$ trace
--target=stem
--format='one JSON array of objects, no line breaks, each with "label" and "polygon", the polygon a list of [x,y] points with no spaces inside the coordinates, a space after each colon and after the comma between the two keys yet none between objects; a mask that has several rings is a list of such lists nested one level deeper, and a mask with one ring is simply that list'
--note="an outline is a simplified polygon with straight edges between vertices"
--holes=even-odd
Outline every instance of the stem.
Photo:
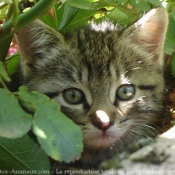
[{"label": "stem", "polygon": [[[0,42],[1,47],[0,48],[0,60],[4,62],[6,58],[8,52],[9,46],[10,48],[10,44],[12,40],[12,37],[14,36],[10,36],[6,38],[5,42],[3,41],[4,42]],[[10,4],[8,10],[5,20],[5,22],[9,20],[11,17],[13,13],[14,9],[13,4]]]},{"label": "stem", "polygon": [[24,27],[31,22],[42,15],[52,7],[57,1],[58,0],[40,0],[37,4],[32,7],[31,9],[24,13],[19,16],[18,21],[16,28],[12,31],[13,27],[14,27],[12,22],[10,20],[5,23],[4,24],[1,28],[2,28],[2,31],[0,33],[0,41],[4,40],[5,39],[11,35],[12,35],[18,31],[20,29]]},{"label": "stem", "polygon": [[18,20],[19,11],[18,6],[18,0],[12,0],[13,2],[13,13],[10,20],[11,20],[12,23],[14,27],[16,27]]},{"label": "stem", "polygon": [[1,85],[4,89],[9,90],[3,80],[1,76],[0,77],[0,83]]}]

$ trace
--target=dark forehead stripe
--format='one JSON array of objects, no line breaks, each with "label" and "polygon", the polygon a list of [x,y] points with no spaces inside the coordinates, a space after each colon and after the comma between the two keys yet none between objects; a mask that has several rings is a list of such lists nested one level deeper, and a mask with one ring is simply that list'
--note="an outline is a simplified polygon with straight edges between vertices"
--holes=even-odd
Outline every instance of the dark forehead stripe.
[{"label": "dark forehead stripe", "polygon": [[156,86],[157,85],[139,85],[138,88],[142,90],[154,90]]},{"label": "dark forehead stripe", "polygon": [[[116,39],[114,36],[112,37],[109,32],[105,33],[101,31],[99,32],[84,29],[80,29],[80,30],[74,32],[71,37],[67,37],[67,39],[70,45],[70,49],[74,48],[78,54],[78,59],[80,60],[80,64],[82,64],[88,71],[89,74],[93,76],[100,76],[98,77],[106,76],[110,76],[111,72],[110,71],[110,67],[111,63],[116,57],[114,50]],[[80,73],[79,78],[82,77]]]}]

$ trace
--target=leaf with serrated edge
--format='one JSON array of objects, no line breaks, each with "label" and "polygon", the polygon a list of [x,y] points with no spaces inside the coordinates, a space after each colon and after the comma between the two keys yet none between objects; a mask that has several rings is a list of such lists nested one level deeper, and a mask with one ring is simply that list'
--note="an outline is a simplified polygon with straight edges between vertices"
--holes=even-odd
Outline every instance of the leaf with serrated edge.
[{"label": "leaf with serrated edge", "polygon": [[55,110],[55,107],[51,107],[53,106],[48,104],[43,104],[38,106],[40,108],[35,111],[33,124],[34,124],[33,130],[36,135],[41,146],[49,156],[51,156],[53,159],[61,161],[68,162],[74,161],[79,158],[83,148],[83,146],[82,139],[83,141],[81,129],[63,114],[58,110]]},{"label": "leaf with serrated edge", "polygon": [[55,104],[55,108],[59,107],[58,106],[58,104],[56,103],[47,96],[40,92],[34,91],[29,92],[27,87],[23,86],[20,86],[18,94],[20,101],[35,105],[36,107],[39,104],[46,103],[48,102],[53,103]]},{"label": "leaf with serrated edge", "polygon": [[20,87],[18,94],[21,101],[36,106],[35,111],[33,123],[33,130],[38,139],[39,143],[41,144],[41,146],[49,156],[56,160],[68,162],[74,161],[75,159],[79,158],[83,148],[83,144],[82,141],[83,139],[81,129],[68,118],[60,111],[59,106],[56,102],[50,99],[45,95],[41,93],[33,91],[29,92],[28,92],[26,87]]}]

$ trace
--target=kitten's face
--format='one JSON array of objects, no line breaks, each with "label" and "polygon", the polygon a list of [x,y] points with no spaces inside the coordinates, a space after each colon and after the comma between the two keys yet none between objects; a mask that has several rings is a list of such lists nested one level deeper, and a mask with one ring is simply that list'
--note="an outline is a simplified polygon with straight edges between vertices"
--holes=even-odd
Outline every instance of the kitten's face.
[{"label": "kitten's face", "polygon": [[[82,128],[84,139],[84,146],[85,150],[108,150],[120,148],[124,145],[131,141],[144,136],[153,131],[150,125],[155,122],[161,109],[162,101],[162,94],[164,85],[163,74],[163,47],[167,24],[167,15],[164,9],[155,10],[151,17],[151,12],[146,16],[141,19],[145,22],[140,21],[131,27],[118,31],[111,23],[104,23],[100,26],[92,26],[92,29],[80,29],[67,34],[63,38],[54,31],[39,22],[35,22],[23,31],[18,33],[18,42],[21,48],[22,57],[21,64],[24,76],[24,83],[31,90],[37,90],[46,94],[57,101],[61,107],[62,112],[66,114],[71,119]],[[28,37],[24,34],[27,29]],[[26,41],[23,41],[23,36],[25,36]],[[104,31],[104,24],[106,26]]]},{"label": "kitten's face", "polygon": [[[145,59],[145,53],[135,51],[130,44],[126,45],[124,41],[119,34],[113,39],[113,33],[106,34],[97,32],[80,30],[78,33],[74,33],[73,36],[66,40],[66,53],[62,52],[61,59],[57,57],[57,53],[55,53],[53,60],[44,64],[45,71],[41,66],[39,71],[35,72],[32,79],[27,82],[27,86],[31,89],[40,91],[55,99],[60,104],[62,112],[64,113],[83,129],[85,147],[95,149],[101,147],[109,148],[116,144],[121,144],[126,137],[130,140],[143,136],[146,130],[150,130],[152,131],[148,125],[154,120],[160,110],[161,101],[164,82],[162,74],[162,67],[153,64],[149,60]],[[106,115],[107,121],[103,121],[103,115]],[[148,52],[147,57],[153,57]],[[86,36],[87,40],[84,40],[83,36]],[[119,40],[115,40],[117,36]],[[104,111],[101,113],[98,111]]]}]

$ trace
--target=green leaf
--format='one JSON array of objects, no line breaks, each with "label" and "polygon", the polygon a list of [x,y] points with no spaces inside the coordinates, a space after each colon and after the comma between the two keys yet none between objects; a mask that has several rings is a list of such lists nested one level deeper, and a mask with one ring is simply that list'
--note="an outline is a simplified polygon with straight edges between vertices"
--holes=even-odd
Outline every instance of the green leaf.
[{"label": "green leaf", "polygon": [[162,5],[161,4],[160,0],[148,0],[148,2],[157,7],[158,6]]},{"label": "green leaf", "polygon": [[38,140],[41,145],[41,146],[49,156],[56,160],[68,162],[72,161],[79,157],[81,153],[83,148],[82,137],[82,133],[81,129],[62,113],[61,112],[58,105],[55,101],[50,99],[45,95],[44,94],[33,91],[32,92],[28,92],[26,87],[22,86],[20,88],[18,93],[21,103],[27,107],[30,106],[35,107],[34,111],[35,111],[33,123],[33,130],[38,139]]},{"label": "green leaf", "polygon": [[8,75],[11,76],[16,73],[18,69],[19,57],[19,53],[17,53],[13,55],[8,58],[5,63],[6,65]]},{"label": "green leaf", "polygon": [[3,79],[8,82],[10,82],[11,81],[7,73],[3,63],[0,61],[0,75],[2,78]]},{"label": "green leaf", "polygon": [[175,22],[175,11],[172,11],[170,14],[170,15],[173,19]]},{"label": "green leaf", "polygon": [[39,92],[34,91],[30,92],[29,93],[27,87],[23,86],[22,85],[19,89],[18,95],[19,101],[20,99],[21,104],[31,111],[35,112],[36,110],[37,108],[38,110],[38,105],[42,104],[46,104],[48,103],[52,104],[55,108],[56,109],[58,108],[58,104],[45,95]]},{"label": "green leaf", "polygon": [[0,89],[0,135],[1,137],[14,138],[19,138],[23,136],[30,130],[32,123],[32,116],[27,113],[22,109],[14,95],[8,91],[4,89]]},{"label": "green leaf", "polygon": [[92,10],[93,8],[93,6],[89,1],[85,0],[67,0],[66,3],[71,6],[74,7],[81,9],[88,10]]},{"label": "green leaf", "polygon": [[168,31],[166,35],[166,38],[164,48],[164,52],[169,55],[171,55],[175,50],[175,40],[172,32],[170,32],[172,31],[168,29]]},{"label": "green leaf", "polygon": [[88,21],[90,18],[91,17],[98,12],[95,10],[85,10],[79,9],[77,13],[73,20],[66,26],[61,30],[63,32],[67,30],[74,29],[79,27],[84,26],[88,24]]},{"label": "green leaf", "polygon": [[22,85],[19,89],[19,92],[17,92],[19,100],[23,106],[24,106],[29,110],[33,112],[35,112],[38,107],[39,104],[45,103],[49,103],[49,102],[55,105],[55,108],[58,108],[58,104],[54,103],[50,98],[43,94],[39,92],[34,91],[30,92],[29,93],[27,87],[23,86]]},{"label": "green leaf", "polygon": [[53,7],[55,20],[56,26],[56,28],[54,29],[58,29],[58,27],[61,21],[63,16],[64,10],[66,4],[65,3],[61,5],[57,4],[55,4],[54,9]]},{"label": "green leaf", "polygon": [[[50,165],[49,160],[45,153],[44,152],[39,146],[39,145],[34,142],[28,135],[25,136],[19,139],[14,139],[0,138],[0,170],[1,170],[12,171],[8,173],[6,174],[15,174],[16,170],[16,174],[29,174],[35,175],[44,174],[50,174]],[[45,170],[45,173],[42,171],[40,170]],[[11,172],[14,170],[14,173]],[[18,170],[20,172],[18,173],[17,172]],[[23,173],[22,172],[23,169]]]},{"label": "green leaf", "polygon": [[175,25],[175,21],[170,15],[169,20],[169,24],[168,31],[167,31],[165,43],[164,48],[164,52],[167,54],[171,55],[175,50],[175,29],[174,31]]},{"label": "green leaf", "polygon": [[117,2],[121,5],[125,3],[128,3],[128,0],[117,0]]},{"label": "green leaf", "polygon": [[54,106],[47,104],[41,104],[43,105],[39,105],[39,109],[37,109],[35,114],[33,123],[34,125],[33,130],[36,135],[41,146],[49,156],[56,160],[63,161],[68,163],[69,162],[74,161],[80,157],[83,147],[82,139],[83,141],[81,129],[76,125],[62,113],[60,111],[56,110]]},{"label": "green leaf", "polygon": [[95,5],[95,9],[105,8],[106,7],[111,6],[111,4],[107,2],[102,2],[100,3]]},{"label": "green leaf", "polygon": [[110,13],[105,16],[105,18],[108,18],[113,21],[117,23],[120,23],[121,25],[128,24],[130,20],[131,16],[130,18],[127,13],[124,12],[118,8],[114,8]]},{"label": "green leaf", "polygon": [[65,26],[72,21],[78,11],[78,9],[67,4],[65,4],[64,9],[62,20],[59,25],[58,30],[60,30]]},{"label": "green leaf", "polygon": [[137,8],[140,12],[149,11],[151,9],[149,4],[147,0],[129,0],[129,1],[131,4],[132,5]]},{"label": "green leaf", "polygon": [[51,16],[48,14],[46,14],[42,16],[42,21],[49,26],[55,29],[56,29],[57,25],[56,27],[56,20]]}]

